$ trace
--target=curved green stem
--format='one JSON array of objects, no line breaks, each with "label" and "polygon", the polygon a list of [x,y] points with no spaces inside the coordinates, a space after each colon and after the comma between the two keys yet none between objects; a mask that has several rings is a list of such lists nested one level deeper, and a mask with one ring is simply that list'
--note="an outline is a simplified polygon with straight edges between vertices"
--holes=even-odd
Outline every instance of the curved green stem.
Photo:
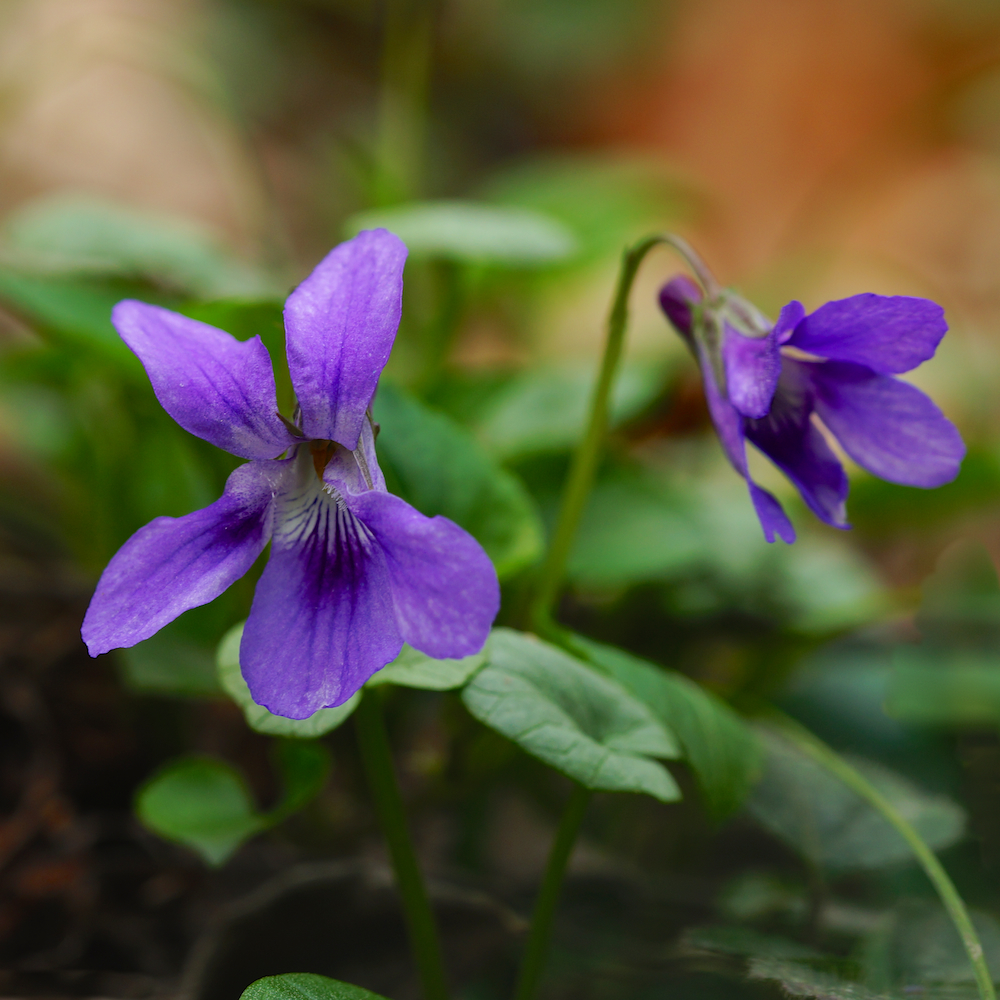
[{"label": "curved green stem", "polygon": [[845,760],[813,734],[789,717],[776,711],[768,716],[785,736],[812,759],[838,778],[875,808],[905,839],[936,890],[960,936],[974,971],[980,996],[984,1000],[997,1000],[993,980],[984,958],[983,949],[966,907],[952,881],[934,853],[911,824],[882,793]]},{"label": "curved green stem", "polygon": [[535,904],[531,925],[513,1000],[532,1000],[543,973],[548,955],[553,921],[568,861],[592,792],[580,785],[575,783],[563,812],[549,856],[542,884]]},{"label": "curved green stem", "polygon": [[365,690],[354,716],[362,760],[381,826],[389,848],[414,958],[420,978],[424,1000],[447,1000],[448,994],[446,975],[435,920],[408,828],[402,799],[396,778],[378,690]]},{"label": "curved green stem", "polygon": [[719,286],[700,258],[683,239],[669,234],[657,234],[643,239],[624,251],[614,298],[607,322],[607,336],[599,376],[591,399],[589,421],[584,435],[574,455],[547,555],[539,576],[530,610],[532,626],[540,635],[553,635],[556,631],[552,621],[552,613],[578,526],[593,484],[600,455],[607,432],[611,391],[622,353],[628,317],[628,298],[639,267],[648,252],[658,245],[669,245],[684,257],[709,295],[717,294]]}]

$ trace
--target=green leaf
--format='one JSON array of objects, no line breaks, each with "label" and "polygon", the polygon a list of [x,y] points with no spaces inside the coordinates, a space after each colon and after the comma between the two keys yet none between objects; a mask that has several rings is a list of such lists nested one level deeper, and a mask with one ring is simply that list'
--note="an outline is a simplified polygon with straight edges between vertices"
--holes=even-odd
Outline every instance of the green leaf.
[{"label": "green leaf", "polygon": [[245,622],[241,622],[230,629],[220,642],[217,653],[217,664],[219,680],[224,691],[240,706],[251,729],[264,734],[302,739],[314,739],[332,730],[344,722],[354,710],[360,699],[359,692],[341,706],[319,710],[304,720],[295,720],[275,715],[253,701],[248,687],[242,675],[239,660],[239,649]]},{"label": "green leaf", "polygon": [[412,203],[355,215],[345,224],[345,232],[352,236],[364,229],[385,228],[396,234],[407,246],[413,257],[438,257],[476,264],[513,267],[537,267],[563,261],[576,251],[576,240],[571,230],[551,216],[531,209],[501,206],[469,201],[430,201]]},{"label": "green leaf", "polygon": [[694,772],[711,813],[720,819],[741,805],[759,775],[760,765],[760,748],[752,730],[727,704],[685,676],[639,659],[617,648],[574,635],[571,642],[593,666],[625,688],[679,738],[686,759]]},{"label": "green leaf", "polygon": [[220,694],[220,686],[211,650],[186,637],[177,633],[177,629],[166,629],[130,648],[121,650],[119,655],[124,679],[129,688],[139,693],[196,697],[214,696]]},{"label": "green leaf", "polygon": [[[747,802],[751,813],[764,826],[818,866],[837,872],[875,868],[912,859],[912,849],[881,815],[833,775],[772,730],[757,727],[766,751],[765,772]],[[845,756],[904,815],[930,847],[938,851],[956,842],[964,834],[965,816],[962,809],[945,796],[928,794],[883,765]]]},{"label": "green leaf", "polygon": [[[597,375],[597,366],[588,363],[567,362],[536,367],[516,376],[492,396],[482,412],[477,429],[478,438],[494,453],[506,460],[571,448],[582,435],[588,417],[590,400]],[[652,401],[663,386],[666,375],[663,363],[625,361],[611,391],[610,420],[613,427],[634,416]]]},{"label": "green leaf", "polygon": [[244,841],[267,825],[267,820],[255,812],[249,793],[239,772],[230,765],[211,757],[189,756],[173,761],[152,777],[138,792],[136,810],[142,822],[159,835],[194,848],[209,864],[220,865]]},{"label": "green leaf", "polygon": [[294,973],[263,978],[250,985],[242,994],[240,1000],[386,1000],[379,995],[359,987],[328,978],[317,974],[305,973]]},{"label": "green leaf", "polygon": [[[900,1000],[913,995],[901,991],[873,991],[841,974],[814,968],[805,962],[769,957],[751,959],[748,972],[751,979],[778,981],[787,996],[796,997],[814,997],[818,1000]],[[954,994],[940,995],[935,993],[935,1000],[973,1000],[974,994]]]},{"label": "green leaf", "polygon": [[430,409],[394,385],[382,383],[375,401],[373,413],[381,428],[377,443],[380,463],[391,488],[427,516],[444,515],[468,531],[479,541],[493,561],[499,576],[506,577],[534,562],[542,552],[542,525],[533,501],[517,477],[498,466],[467,431],[444,414]]},{"label": "green leaf", "polygon": [[322,790],[331,769],[331,758],[328,749],[321,743],[315,740],[291,739],[280,739],[273,745],[272,756],[282,778],[285,789],[284,799],[264,817],[269,826],[277,823],[303,808]]},{"label": "green leaf", "polygon": [[918,725],[953,727],[985,725],[1000,726],[1000,656],[992,656],[959,650],[945,652],[913,646],[902,646],[893,651],[893,665],[884,707],[887,715],[901,721]]},{"label": "green leaf", "polygon": [[474,717],[520,745],[524,750],[593,790],[645,792],[665,802],[680,799],[680,791],[667,770],[653,758],[676,758],[680,752],[673,734],[641,703],[613,681],[603,678],[574,658],[539,639],[508,629],[494,629],[486,648],[487,664],[463,690],[463,700]]},{"label": "green leaf", "polygon": [[372,687],[384,684],[394,684],[399,686],[429,690],[442,691],[462,687],[486,661],[486,653],[482,652],[460,659],[434,659],[404,644],[398,657],[371,677],[365,686]]},{"label": "green leaf", "polygon": [[63,193],[35,199],[6,217],[2,233],[8,257],[33,270],[52,273],[142,277],[205,297],[258,294],[269,285],[263,275],[228,251],[210,230],[190,219],[132,208],[124,204],[91,196]]},{"label": "green leaf", "polygon": [[708,926],[688,929],[684,935],[685,944],[695,948],[730,955],[798,959],[823,957],[815,949],[786,938],[759,932],[750,928],[739,926]]}]

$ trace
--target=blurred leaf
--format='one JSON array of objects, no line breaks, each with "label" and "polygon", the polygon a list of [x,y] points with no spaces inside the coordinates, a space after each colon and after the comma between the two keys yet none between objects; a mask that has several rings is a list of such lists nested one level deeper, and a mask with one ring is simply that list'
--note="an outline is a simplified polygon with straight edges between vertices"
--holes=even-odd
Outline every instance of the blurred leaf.
[{"label": "blurred leaf", "polygon": [[580,524],[567,569],[568,575],[573,582],[584,587],[609,587],[624,586],[689,570],[699,562],[704,550],[699,534],[692,526],[693,512],[683,495],[673,494],[647,476],[622,474],[598,483],[592,493]]},{"label": "blurred leaf", "polygon": [[[899,834],[879,813],[836,778],[786,740],[765,727],[757,727],[766,751],[764,774],[749,798],[748,808],[756,820],[818,866],[836,872],[875,868],[912,859],[912,851]],[[933,850],[941,850],[962,838],[966,822],[963,810],[947,797],[928,794],[897,774],[873,762],[848,757],[852,764],[895,806]]]},{"label": "blurred leaf", "polygon": [[580,263],[618,254],[628,242],[659,227],[674,226],[685,213],[686,196],[682,194],[677,180],[665,171],[661,161],[574,156],[570,157],[548,157],[519,164],[493,177],[485,193],[490,200],[546,212],[570,227],[581,242]]},{"label": "blurred leaf", "polygon": [[406,244],[411,256],[445,258],[476,264],[515,267],[537,267],[564,260],[576,252],[576,241],[571,230],[555,219],[541,212],[525,208],[505,207],[469,201],[434,201],[411,203],[354,215],[345,225],[345,234],[352,236],[365,229],[384,228],[394,233]]},{"label": "blurred leaf", "polygon": [[[567,362],[534,368],[512,378],[505,387],[492,395],[481,416],[477,431],[479,438],[496,454],[506,459],[521,458],[529,455],[567,449],[573,446],[582,434],[586,423],[590,399],[597,374],[596,365],[582,362]],[[612,391],[610,418],[613,427],[637,414],[654,399],[662,387],[666,376],[663,364],[645,361],[625,361]]]},{"label": "blurred leaf", "polygon": [[810,947],[786,938],[761,933],[750,928],[738,926],[708,926],[688,929],[684,935],[685,943],[695,948],[726,954],[744,956],[800,959],[805,958],[822,958],[821,953]]},{"label": "blurred leaf", "polygon": [[[866,984],[873,988],[903,987],[913,991],[914,986],[947,983],[971,983],[975,981],[975,974],[964,945],[952,921],[942,906],[931,902],[908,900],[899,903],[883,917],[881,926],[863,943],[862,956]],[[972,911],[970,915],[981,944],[986,963],[993,970],[1000,969],[1000,923],[990,914]]]},{"label": "blurred leaf", "polygon": [[542,550],[542,527],[534,502],[516,476],[498,466],[466,430],[441,413],[432,410],[394,385],[383,382],[375,399],[374,414],[381,428],[377,443],[380,463],[391,488],[427,516],[444,515],[471,533],[483,546],[503,578],[536,561]]},{"label": "blurred leaf", "polygon": [[225,249],[207,228],[191,219],[136,209],[124,204],[87,195],[61,193],[39,198],[15,210],[4,221],[2,236],[7,256],[24,268],[51,273],[144,277],[206,298],[242,294],[258,294],[269,286],[266,277]]},{"label": "blurred leaf", "polygon": [[0,298],[17,313],[25,317],[30,323],[72,338],[99,349],[138,377],[142,374],[141,365],[116,332],[110,321],[112,307],[135,290],[119,284],[61,277],[33,275],[0,265]]},{"label": "blurred leaf", "polygon": [[217,654],[218,677],[223,689],[243,711],[247,722],[251,729],[264,734],[302,739],[314,739],[334,729],[344,722],[354,710],[360,699],[360,692],[339,707],[320,709],[307,719],[295,720],[275,715],[253,701],[248,687],[242,675],[239,660],[239,652],[245,621],[230,628],[219,644]]},{"label": "blurred leaf", "polygon": [[368,687],[389,684],[420,689],[442,691],[462,687],[486,661],[486,653],[482,652],[460,659],[434,659],[404,644],[398,657],[372,676],[367,683]]},{"label": "blurred leaf", "polygon": [[220,687],[214,660],[210,650],[168,627],[148,639],[119,653],[123,669],[124,679],[129,688],[139,693],[186,696],[193,697],[219,695]]},{"label": "blurred leaf", "polygon": [[277,740],[273,746],[272,757],[281,775],[285,791],[284,797],[265,817],[268,824],[273,825],[303,808],[322,790],[331,769],[331,757],[326,747],[318,741],[294,738]]},{"label": "blurred leaf", "polygon": [[557,648],[525,634],[502,628],[494,630],[486,647],[487,664],[463,691],[463,700],[473,716],[520,745],[522,749],[593,790],[645,792],[665,802],[680,799],[680,789],[663,766],[651,758],[676,758],[680,752],[672,733],[639,702],[617,684],[602,677]]},{"label": "blurred leaf", "polygon": [[915,646],[902,646],[895,650],[884,710],[891,718],[918,725],[954,726],[1000,725],[1000,655],[989,656],[961,651],[949,652],[934,651]]},{"label": "blurred leaf", "polygon": [[209,864],[220,865],[245,840],[265,827],[267,821],[256,812],[242,777],[235,768],[217,759],[200,756],[190,756],[173,761],[151,778],[139,791],[135,808],[143,823],[159,835],[194,848]]},{"label": "blurred leaf", "polygon": [[742,804],[760,771],[760,749],[754,733],[728,705],[684,676],[638,659],[617,648],[574,635],[571,641],[593,665],[628,691],[678,737],[711,813],[719,819],[732,812]]},{"label": "blurred leaf", "polygon": [[311,973],[294,973],[263,978],[251,984],[242,994],[240,1000],[386,1000],[381,996],[356,986]]},{"label": "blurred leaf", "polygon": [[[893,991],[871,990],[859,983],[833,972],[817,970],[804,962],[779,958],[761,957],[750,960],[749,975],[751,979],[778,981],[787,996],[798,997],[814,997],[818,1000],[897,1000],[912,999],[913,993],[903,990]],[[954,992],[933,992],[934,1000],[972,1000],[979,995],[975,990],[968,992],[960,988]]]}]

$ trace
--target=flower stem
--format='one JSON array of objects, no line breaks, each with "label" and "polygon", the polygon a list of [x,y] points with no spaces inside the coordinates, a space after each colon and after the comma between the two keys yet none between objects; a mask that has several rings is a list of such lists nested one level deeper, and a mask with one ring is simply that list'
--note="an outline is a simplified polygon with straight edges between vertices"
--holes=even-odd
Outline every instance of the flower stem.
[{"label": "flower stem", "polygon": [[414,958],[421,982],[424,1000],[447,1000],[448,989],[441,949],[434,917],[407,825],[401,794],[396,780],[392,758],[378,690],[365,690],[354,716],[363,765],[383,832],[389,848]]},{"label": "flower stem", "polygon": [[572,791],[564,809],[549,856],[542,884],[535,904],[531,925],[513,1000],[533,1000],[547,960],[554,916],[569,858],[591,795],[590,791],[575,782]]},{"label": "flower stem", "polygon": [[837,777],[878,811],[905,839],[936,890],[962,941],[974,971],[980,997],[984,1000],[997,1000],[993,980],[984,958],[983,949],[966,907],[954,884],[934,853],[911,824],[884,795],[844,759],[814,735],[795,721],[782,713],[775,711],[768,716],[778,727],[782,734],[812,759]]},{"label": "flower stem", "polygon": [[667,243],[677,246],[672,236],[654,235],[639,241],[623,253],[615,294],[607,322],[607,336],[598,380],[591,399],[589,420],[584,436],[576,450],[565,486],[555,527],[544,564],[541,569],[530,611],[532,626],[541,636],[554,633],[552,613],[576,532],[594,481],[598,462],[607,432],[610,394],[621,356],[628,317],[628,297],[640,264],[648,252],[658,244]]},{"label": "flower stem", "polygon": [[386,0],[372,200],[377,207],[418,197],[422,186],[426,139],[427,107],[433,33],[434,0]]}]

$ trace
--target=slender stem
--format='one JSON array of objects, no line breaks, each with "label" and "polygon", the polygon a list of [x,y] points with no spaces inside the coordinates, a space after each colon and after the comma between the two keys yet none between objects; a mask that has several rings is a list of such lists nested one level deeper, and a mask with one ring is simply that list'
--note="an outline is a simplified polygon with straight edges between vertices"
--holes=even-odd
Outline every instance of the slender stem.
[{"label": "slender stem", "polygon": [[424,1000],[447,1000],[448,989],[441,949],[434,917],[407,825],[402,799],[395,775],[392,758],[378,691],[365,690],[354,716],[362,760],[382,829],[389,848],[414,958],[421,981]]},{"label": "slender stem", "polygon": [[375,174],[372,194],[375,205],[384,205],[417,197],[422,186],[426,138],[427,109],[433,30],[434,0],[385,0],[385,15],[375,161]]},{"label": "slender stem", "polygon": [[576,782],[564,809],[549,856],[542,884],[535,904],[531,925],[513,1000],[532,1000],[544,971],[548,954],[554,915],[561,890],[567,864],[591,795],[591,791]]},{"label": "slender stem", "polygon": [[628,297],[640,264],[648,252],[658,244],[674,242],[672,237],[657,235],[643,239],[624,252],[613,302],[607,321],[607,337],[598,380],[591,399],[589,422],[584,436],[575,452],[564,490],[555,528],[539,578],[530,611],[532,625],[539,634],[547,635],[553,632],[552,612],[578,526],[593,484],[600,454],[607,433],[610,394],[622,352],[628,316]]},{"label": "slender stem", "polygon": [[983,949],[966,907],[951,879],[934,853],[910,823],[885,796],[860,773],[816,736],[784,714],[775,712],[771,717],[785,737],[873,806],[905,839],[936,890],[962,940],[975,974],[980,997],[984,1000],[995,1000],[996,996],[992,977],[984,958]]}]

